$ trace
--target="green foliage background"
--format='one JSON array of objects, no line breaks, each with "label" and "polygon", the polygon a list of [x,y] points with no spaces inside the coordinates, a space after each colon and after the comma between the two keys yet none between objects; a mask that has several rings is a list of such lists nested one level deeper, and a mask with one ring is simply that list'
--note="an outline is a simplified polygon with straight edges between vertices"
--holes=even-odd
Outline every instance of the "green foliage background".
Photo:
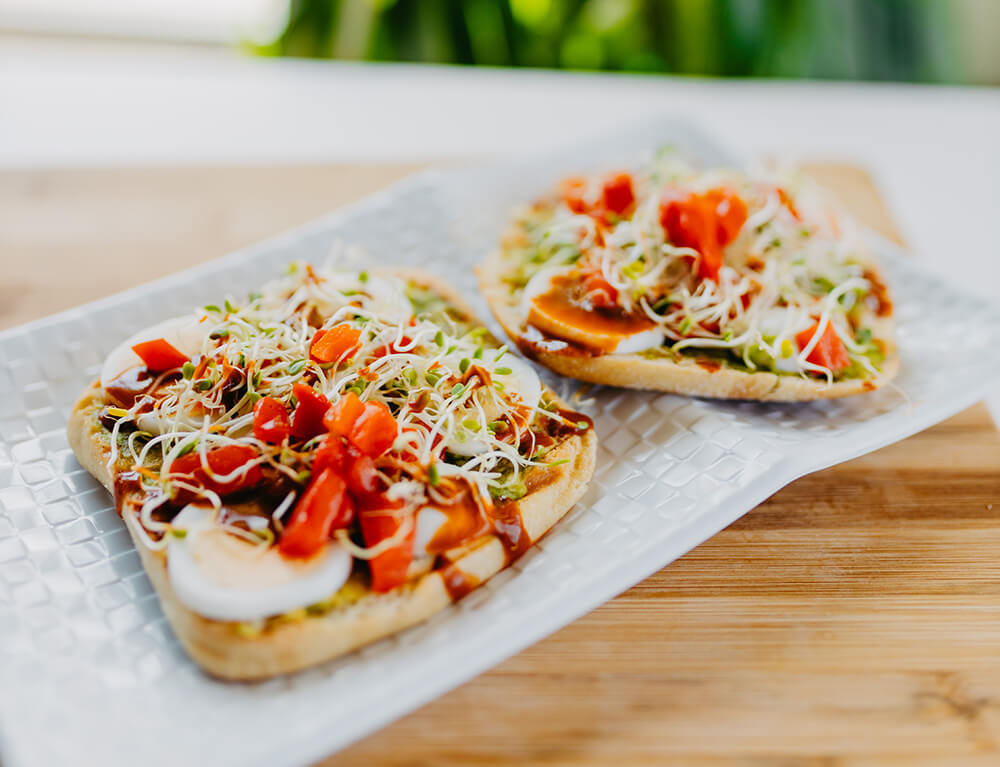
[{"label": "green foliage background", "polygon": [[262,54],[308,57],[671,73],[705,75],[949,82],[957,79],[958,44],[954,30],[955,4],[946,0],[290,0],[288,23],[275,42],[257,49]]}]

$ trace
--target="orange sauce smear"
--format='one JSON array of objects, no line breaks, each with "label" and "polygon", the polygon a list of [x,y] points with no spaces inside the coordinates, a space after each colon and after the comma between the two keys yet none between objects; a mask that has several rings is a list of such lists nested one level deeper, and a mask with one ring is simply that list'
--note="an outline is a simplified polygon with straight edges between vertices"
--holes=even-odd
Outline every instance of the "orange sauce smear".
[{"label": "orange sauce smear", "polygon": [[654,328],[656,324],[642,314],[626,314],[620,311],[588,308],[574,300],[573,290],[577,282],[569,276],[558,276],[553,279],[551,290],[534,298],[528,316],[528,322],[548,334],[607,353],[614,351],[623,338]]}]

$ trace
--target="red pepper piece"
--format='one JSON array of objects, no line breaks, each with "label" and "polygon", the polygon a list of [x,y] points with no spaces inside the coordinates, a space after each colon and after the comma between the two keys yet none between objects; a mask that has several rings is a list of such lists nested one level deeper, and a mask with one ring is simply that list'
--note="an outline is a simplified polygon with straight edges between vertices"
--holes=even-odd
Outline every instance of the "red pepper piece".
[{"label": "red pepper piece", "polygon": [[329,468],[342,476],[346,474],[350,466],[353,448],[345,444],[343,439],[334,435],[327,435],[313,454],[312,471],[316,475],[325,469]]},{"label": "red pepper piece", "polygon": [[286,557],[307,558],[316,554],[331,537],[333,531],[347,527],[353,519],[355,510],[344,481],[333,469],[325,469],[313,478],[296,504],[278,543],[279,552]]},{"label": "red pepper piece", "polygon": [[346,474],[346,480],[351,493],[357,498],[370,499],[379,489],[380,483],[374,461],[370,456],[361,454],[353,458]]},{"label": "red pepper piece", "polygon": [[385,404],[378,402],[369,402],[364,405],[364,409],[351,428],[349,439],[360,452],[373,458],[381,456],[390,449],[395,441],[398,431],[398,426],[395,419]]},{"label": "red pepper piece", "polygon": [[697,250],[701,256],[698,272],[700,278],[718,282],[720,269],[723,264],[723,248],[736,238],[747,218],[747,206],[740,197],[724,189],[714,189],[702,194],[691,193],[686,198],[672,199],[662,202],[660,210],[660,222],[672,244]]},{"label": "red pepper piece", "polygon": [[262,397],[255,405],[253,411],[253,431],[255,436],[262,441],[271,444],[280,444],[291,434],[291,428],[289,418],[284,404],[272,397]]},{"label": "red pepper piece", "polygon": [[[835,373],[844,368],[849,366],[851,362],[847,349],[829,322],[828,322],[822,334],[806,359],[812,363],[829,369]],[[800,351],[806,348],[816,334],[819,326],[818,321],[810,328],[797,334],[796,339]]]},{"label": "red pepper piece", "polygon": [[329,409],[324,418],[324,426],[332,434],[343,437],[348,437],[355,423],[364,411],[365,405],[354,392],[348,392]]},{"label": "red pepper piece", "polygon": [[189,361],[189,357],[181,352],[163,338],[159,338],[133,345],[132,349],[142,360],[149,371],[160,373],[183,366],[185,362]]},{"label": "red pepper piece", "polygon": [[[259,464],[252,465],[243,476],[224,483],[210,476],[203,468],[199,452],[193,452],[177,458],[171,464],[170,473],[174,475],[187,475],[191,477],[191,481],[222,496],[255,486],[262,481],[262,472]],[[206,463],[215,476],[226,476],[258,457],[259,453],[254,447],[247,445],[229,445],[209,450],[206,455]]]},{"label": "red pepper piece", "polygon": [[563,181],[561,185],[561,197],[563,201],[572,212],[580,214],[586,212],[589,207],[585,199],[587,184],[586,180],[582,178],[568,178]]},{"label": "red pepper piece", "polygon": [[317,331],[310,346],[310,355],[312,359],[323,363],[336,362],[351,356],[359,348],[360,330],[347,324],[339,324],[330,329]]},{"label": "red pepper piece", "polygon": [[[409,532],[400,543],[375,557],[369,561],[372,590],[378,593],[387,592],[405,583],[408,569],[413,558],[413,546],[415,525],[411,525]],[[366,546],[370,548],[385,540],[394,536],[404,522],[392,513],[402,507],[401,503],[384,500],[380,508],[374,508],[362,512],[359,517],[362,533]]]},{"label": "red pepper piece", "polygon": [[323,418],[330,407],[329,401],[324,395],[312,387],[302,383],[298,383],[293,386],[293,392],[298,402],[291,419],[291,435],[299,439],[309,439],[324,432]]},{"label": "red pepper piece", "polygon": [[605,209],[619,216],[625,215],[635,200],[632,177],[628,172],[622,172],[605,179],[602,190],[602,200]]},{"label": "red pepper piece", "polygon": [[390,353],[395,353],[400,351],[399,347],[409,347],[412,343],[412,339],[404,334],[400,339],[398,344],[394,343],[389,343],[377,348],[372,352],[371,357],[377,359],[385,356]]}]

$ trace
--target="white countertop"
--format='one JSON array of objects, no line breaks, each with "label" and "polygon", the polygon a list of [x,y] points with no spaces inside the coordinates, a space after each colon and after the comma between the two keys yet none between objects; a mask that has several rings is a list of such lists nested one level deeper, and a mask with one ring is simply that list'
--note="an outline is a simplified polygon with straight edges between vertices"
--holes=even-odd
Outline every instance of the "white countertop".
[{"label": "white countertop", "polygon": [[0,167],[250,164],[406,161],[500,154],[542,148],[614,128],[617,122],[651,112],[680,114],[698,123],[736,151],[852,161],[866,166],[874,175],[915,254],[943,276],[983,295],[996,295],[1000,272],[997,226],[1000,215],[1000,91],[899,85],[704,79],[253,59],[212,49],[147,49],[129,46],[59,45],[0,39]]}]

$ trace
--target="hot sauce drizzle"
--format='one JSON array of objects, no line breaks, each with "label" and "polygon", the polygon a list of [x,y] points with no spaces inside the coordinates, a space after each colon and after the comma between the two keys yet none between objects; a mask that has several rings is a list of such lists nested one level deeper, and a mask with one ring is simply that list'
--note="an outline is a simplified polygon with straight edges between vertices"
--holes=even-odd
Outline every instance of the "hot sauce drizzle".
[{"label": "hot sauce drizzle", "polygon": [[440,575],[452,602],[457,602],[480,585],[480,581],[462,570],[453,562],[448,562],[437,571]]},{"label": "hot sauce drizzle", "polygon": [[114,478],[113,491],[114,507],[119,516],[122,516],[124,504],[127,498],[142,491],[141,475],[135,471],[117,472]]},{"label": "hot sauce drizzle", "polygon": [[126,408],[130,408],[134,405],[137,398],[148,391],[154,382],[154,377],[145,366],[138,365],[127,370],[111,382],[105,388],[106,394],[117,403]]}]

